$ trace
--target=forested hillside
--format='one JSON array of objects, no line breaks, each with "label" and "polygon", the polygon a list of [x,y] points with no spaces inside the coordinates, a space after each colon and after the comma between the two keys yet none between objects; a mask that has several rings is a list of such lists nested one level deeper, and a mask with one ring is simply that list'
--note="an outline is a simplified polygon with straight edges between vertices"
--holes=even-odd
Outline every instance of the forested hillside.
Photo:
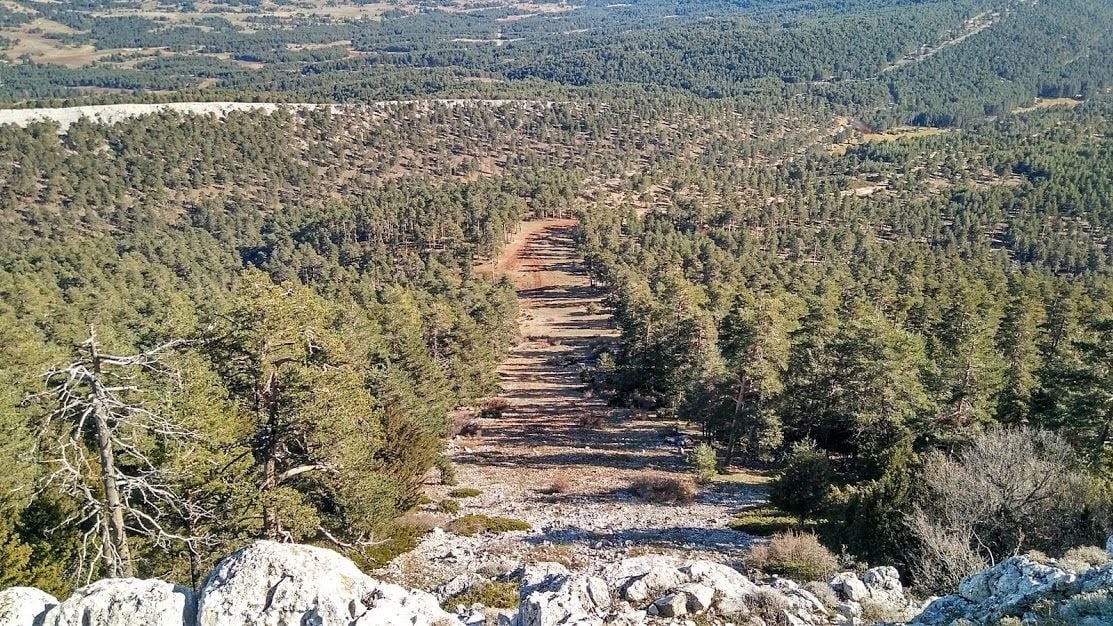
[{"label": "forested hillside", "polygon": [[[0,30],[12,61],[0,64],[0,98],[16,103],[31,99],[91,96],[94,101],[162,98],[302,100],[356,102],[423,96],[589,98],[600,91],[614,97],[614,85],[638,86],[653,94],[662,89],[711,98],[780,98],[811,94],[878,127],[904,123],[959,125],[1027,104],[1036,96],[1088,97],[1110,86],[1113,19],[1104,0],[964,0],[960,1],[862,0],[831,2],[670,2],[547,4],[543,10],[513,4],[472,7],[448,1],[429,10],[402,2],[384,11],[381,5],[357,3],[347,13],[311,10],[270,12],[254,4],[213,2],[207,12],[180,11],[173,2],[96,3],[74,5],[22,0],[13,7],[0,6]],[[32,37],[38,44],[14,45]]]},{"label": "forested hillside", "polygon": [[[1042,531],[1030,526],[1024,545],[1054,553],[1093,533],[1100,535],[1110,511],[1108,475],[1113,447],[1109,363],[1113,301],[1109,243],[1113,169],[1108,138],[1111,108],[1105,103],[1028,114],[966,130],[884,143],[868,143],[762,168],[745,165],[673,173],[663,208],[637,220],[631,206],[599,206],[583,212],[579,236],[586,260],[607,289],[622,336],[616,347],[602,354],[594,382],[622,398],[647,397],[723,445],[727,462],[760,463],[788,455],[784,489],[774,502],[805,517],[824,518],[829,541],[873,562],[908,559],[913,569],[958,556],[916,553],[917,536],[902,520],[929,495],[916,486],[928,450],[961,447],[992,426],[1035,426],[1061,433],[1095,477],[1073,506]],[[987,531],[984,551],[1001,555],[1011,539]]]},{"label": "forested hillside", "polygon": [[[944,594],[969,574],[1017,555],[1077,561],[1113,531],[1113,10],[1107,0],[811,0],[588,2],[125,0],[0,0],[0,103],[42,114],[0,120],[0,480],[0,582],[66,594],[96,577],[156,577],[195,588],[221,558],[258,538],[328,547],[411,586],[482,585],[445,592],[444,605],[521,601],[505,564],[611,562],[657,554],[729,563],[757,575],[827,583],[836,572],[893,563],[874,583]],[[211,101],[214,114],[118,109],[113,122],[61,116],[49,106]],[[266,112],[226,103],[287,102]]]},{"label": "forested hillside", "polygon": [[[72,388],[99,380],[119,393],[120,470],[134,479],[154,480],[169,500],[134,504],[124,525],[145,541],[132,548],[139,571],[188,581],[246,536],[325,540],[373,563],[408,545],[414,531],[392,528],[390,520],[419,501],[418,479],[434,464],[452,472],[438,457],[453,409],[498,391],[495,369],[516,332],[515,297],[508,283],[473,274],[472,264],[495,253],[522,219],[570,214],[590,198],[610,197],[634,167],[646,177],[705,145],[748,132],[784,111],[766,111],[757,119],[694,100],[641,101],[597,105],[441,103],[275,113],[232,112],[223,119],[165,113],[105,126],[81,121],[62,134],[48,122],[0,129],[0,154],[13,166],[3,178],[4,236],[0,258],[3,328],[6,457],[17,470],[9,474],[6,535],[11,578],[57,589],[69,586],[63,573],[77,568],[84,576],[100,572],[95,546],[114,542],[85,532],[110,523],[86,486],[98,466],[73,448],[83,435],[82,409],[71,402]],[[776,153],[809,145],[816,131],[809,125],[753,146]],[[153,424],[133,425],[136,415],[178,424],[171,436]],[[213,514],[225,510],[244,511],[236,520]],[[333,467],[360,468],[355,475],[335,474]],[[103,370],[88,381],[73,373]],[[156,355],[143,352],[171,343]]]}]

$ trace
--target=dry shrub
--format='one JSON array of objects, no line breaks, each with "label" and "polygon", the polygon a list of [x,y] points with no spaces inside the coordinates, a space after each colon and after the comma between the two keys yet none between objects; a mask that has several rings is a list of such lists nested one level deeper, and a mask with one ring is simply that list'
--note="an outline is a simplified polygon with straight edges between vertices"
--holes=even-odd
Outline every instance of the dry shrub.
[{"label": "dry shrub", "polygon": [[779,593],[770,589],[760,589],[754,593],[746,596],[745,602],[752,614],[757,617],[768,626],[790,626],[788,620],[786,612],[790,607],[783,596]]},{"label": "dry shrub", "polygon": [[493,398],[484,402],[479,411],[479,417],[485,419],[496,419],[501,418],[510,407],[509,401],[503,398]]},{"label": "dry shrub", "polygon": [[557,472],[549,485],[542,489],[542,493],[551,495],[568,493],[572,487],[572,480],[565,472]]},{"label": "dry shrub", "polygon": [[996,561],[1034,547],[1049,550],[1064,549],[1072,545],[1066,542],[1079,526],[1063,521],[1084,518],[1085,502],[1078,496],[1087,483],[1075,468],[1078,453],[1061,437],[1053,432],[1023,427],[1019,428],[992,428],[972,440],[969,445],[949,456],[940,451],[927,453],[918,475],[921,488],[909,517],[909,527],[917,545],[909,561],[912,576],[925,591],[934,593],[952,589],[967,575],[985,567],[985,560]]},{"label": "dry shrub", "polygon": [[458,410],[451,413],[449,416],[450,421],[447,434],[449,438],[462,434],[462,431],[470,424],[475,422],[475,417],[470,411]]},{"label": "dry shrub", "polygon": [[1110,555],[1102,548],[1094,546],[1083,546],[1069,549],[1059,561],[1059,565],[1064,569],[1078,573],[1084,572],[1092,567],[1104,565],[1110,561]]},{"label": "dry shrub", "polygon": [[458,434],[461,436],[467,437],[478,436],[482,434],[482,427],[479,421],[475,419],[469,420],[460,427]]},{"label": "dry shrub", "polygon": [[789,532],[774,535],[766,544],[753,547],[747,556],[748,565],[770,574],[774,574],[800,581],[814,581],[825,580],[838,571],[838,559],[832,552],[822,545],[813,533]]},{"label": "dry shrub", "polygon": [[605,416],[595,413],[587,413],[589,414],[581,415],[578,421],[580,427],[588,429],[599,429],[604,427],[606,423]]},{"label": "dry shrub", "polygon": [[420,531],[425,532],[432,530],[434,528],[443,526],[447,520],[447,516],[424,512],[414,512],[404,514],[395,521],[396,525],[414,528]]},{"label": "dry shrub", "polygon": [[648,501],[661,504],[690,504],[694,501],[698,492],[696,484],[689,478],[651,477],[641,477],[636,479],[631,483],[630,490],[639,497]]},{"label": "dry shrub", "polygon": [[867,624],[882,623],[902,623],[908,618],[905,611],[886,602],[882,602],[869,598],[864,598],[860,604],[862,611],[862,618]]},{"label": "dry shrub", "polygon": [[811,581],[804,584],[803,588],[813,594],[828,609],[834,611],[840,602],[836,594],[828,583],[817,581]]}]

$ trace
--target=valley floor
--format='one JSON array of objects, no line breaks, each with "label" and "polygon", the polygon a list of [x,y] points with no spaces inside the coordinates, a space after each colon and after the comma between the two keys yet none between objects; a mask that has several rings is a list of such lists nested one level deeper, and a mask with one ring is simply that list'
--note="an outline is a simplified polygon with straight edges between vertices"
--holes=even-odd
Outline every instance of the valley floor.
[{"label": "valley floor", "polygon": [[[438,531],[428,534],[416,550],[398,558],[386,571],[393,577],[414,586],[430,587],[461,573],[499,564],[534,560],[605,561],[634,553],[682,551],[687,556],[726,561],[736,560],[747,547],[750,537],[725,527],[735,512],[764,500],[762,488],[736,483],[718,483],[702,489],[694,505],[671,505],[643,502],[627,489],[634,478],[652,476],[691,476],[682,451],[676,445],[671,422],[652,421],[642,412],[608,407],[606,401],[586,395],[578,373],[596,345],[614,335],[609,315],[601,304],[601,291],[591,285],[577,257],[573,239],[574,219],[527,222],[498,261],[479,270],[506,274],[513,280],[519,294],[521,338],[500,370],[506,409],[501,417],[481,420],[481,434],[454,439],[449,449],[459,473],[459,486],[482,490],[481,496],[460,499],[463,514],[473,513],[522,519],[533,527],[527,532],[462,537]],[[430,496],[435,500],[445,497],[451,488],[430,485]],[[567,483],[554,494],[553,483]]]}]

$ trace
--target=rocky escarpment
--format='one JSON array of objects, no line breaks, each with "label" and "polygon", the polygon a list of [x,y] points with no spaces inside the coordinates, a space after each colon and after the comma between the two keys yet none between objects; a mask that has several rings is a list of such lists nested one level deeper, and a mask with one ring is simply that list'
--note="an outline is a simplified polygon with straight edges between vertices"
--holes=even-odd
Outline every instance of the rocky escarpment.
[{"label": "rocky escarpment", "polygon": [[[362,573],[351,561],[331,551],[314,547],[259,541],[235,553],[219,564],[198,592],[157,580],[105,579],[81,588],[62,602],[38,590],[19,586],[0,592],[0,626],[238,626],[242,625],[387,626],[560,626],[733,624],[737,626],[853,626],[882,623],[909,623],[918,626],[995,625],[1014,618],[1025,624],[1072,624],[1094,626],[1113,624],[1113,562],[1073,571],[1053,561],[1037,562],[1027,557],[1012,557],[964,580],[956,593],[920,605],[907,598],[895,569],[881,566],[861,573],[843,572],[824,583],[799,584],[779,577],[755,580],[721,563],[650,555],[594,565],[574,572],[557,563],[531,563],[487,579],[476,574],[460,576],[431,593],[380,582]],[[512,610],[457,604],[472,587],[494,584],[517,589],[518,606]]]}]

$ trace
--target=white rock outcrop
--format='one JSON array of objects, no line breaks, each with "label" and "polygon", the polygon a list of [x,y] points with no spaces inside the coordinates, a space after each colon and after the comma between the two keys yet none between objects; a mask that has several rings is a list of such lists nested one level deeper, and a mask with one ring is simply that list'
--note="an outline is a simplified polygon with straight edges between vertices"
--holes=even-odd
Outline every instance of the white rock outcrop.
[{"label": "white rock outcrop", "polygon": [[428,626],[438,623],[456,623],[455,618],[442,610],[435,597],[430,594],[380,582],[362,573],[351,561],[332,551],[309,546],[262,541],[257,541],[222,561],[210,575],[203,586],[198,601],[198,626],[281,626],[307,624],[318,626]]},{"label": "white rock outcrop", "polygon": [[77,590],[63,602],[48,611],[43,622],[43,626],[191,626],[195,623],[196,602],[192,590],[158,580],[144,580],[131,578],[102,579]]},{"label": "white rock outcrop", "polygon": [[1113,574],[1113,565],[1107,565],[1089,570],[1081,576],[1054,566],[1036,562],[1024,555],[1008,559],[964,579],[960,584],[957,593],[935,599],[911,623],[921,626],[934,626],[948,624],[961,619],[976,624],[994,624],[1005,617],[1022,617],[1035,605],[1039,604],[1046,608],[1069,603],[1070,598],[1089,589],[1088,593],[1113,593],[1113,577],[1106,579],[1107,574]]},{"label": "white rock outcrop", "polygon": [[59,603],[54,596],[35,588],[27,587],[13,587],[0,592],[0,626],[42,626],[47,612]]}]

